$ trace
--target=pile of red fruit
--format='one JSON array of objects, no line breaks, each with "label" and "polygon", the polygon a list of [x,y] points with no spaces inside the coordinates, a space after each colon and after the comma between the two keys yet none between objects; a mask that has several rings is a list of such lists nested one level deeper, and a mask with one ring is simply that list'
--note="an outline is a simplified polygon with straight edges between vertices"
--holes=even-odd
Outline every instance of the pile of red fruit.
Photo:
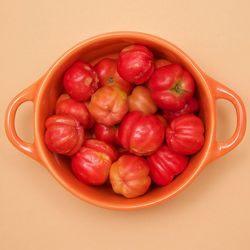
[{"label": "pile of red fruit", "polygon": [[164,186],[168,184],[187,167],[190,155],[197,153],[202,147],[204,143],[204,126],[202,121],[196,114],[199,109],[199,101],[194,97],[195,85],[193,77],[182,65],[170,62],[164,59],[154,59],[153,53],[146,47],[142,45],[132,45],[123,49],[119,54],[117,59],[107,58],[102,58],[94,65],[81,61],[74,62],[66,71],[63,78],[63,84],[65,91],[58,99],[55,109],[55,114],[46,120],[45,142],[49,150],[55,153],[71,156],[71,169],[78,180],[88,185],[101,185],[109,181],[115,193],[121,194],[128,198],[133,198],[145,194],[152,182],[160,186]]}]

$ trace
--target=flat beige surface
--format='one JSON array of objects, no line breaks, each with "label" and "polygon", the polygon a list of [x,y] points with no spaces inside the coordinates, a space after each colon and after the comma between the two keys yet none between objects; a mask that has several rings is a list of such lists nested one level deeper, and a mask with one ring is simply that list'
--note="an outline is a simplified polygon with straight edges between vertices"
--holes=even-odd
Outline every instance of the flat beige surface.
[{"label": "flat beige surface", "polygon": [[[250,157],[249,128],[243,142],[231,153],[207,166],[194,183],[172,200],[148,209],[129,212],[119,212],[98,208],[80,201],[62,188],[43,167],[16,150],[7,140],[3,128],[4,111],[8,103],[17,93],[37,79],[63,52],[81,40],[100,33],[119,30],[131,30],[152,33],[173,42],[191,56],[207,73],[236,91],[243,98],[249,115],[250,57],[250,0],[220,0],[202,1],[198,0],[180,1],[157,0],[151,1],[134,0],[122,1],[117,0],[95,1],[54,1],[0,0],[0,74],[1,78],[0,91],[1,112],[0,153],[0,250],[64,250],[68,249],[105,250],[157,249],[186,250],[236,250],[250,250]],[[219,138],[224,139],[230,136],[234,128],[235,120],[233,107],[224,100],[218,103],[219,130]],[[25,104],[20,110],[17,119],[17,128],[20,135],[27,140],[32,140],[30,124],[32,117],[32,105]]]}]

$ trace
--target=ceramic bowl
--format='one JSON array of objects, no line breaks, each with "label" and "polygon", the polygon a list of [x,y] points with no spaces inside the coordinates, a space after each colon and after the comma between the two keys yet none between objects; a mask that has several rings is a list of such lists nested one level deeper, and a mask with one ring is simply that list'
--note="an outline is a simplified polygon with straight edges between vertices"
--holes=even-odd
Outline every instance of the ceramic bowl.
[{"label": "ceramic bowl", "polygon": [[[243,103],[239,96],[227,87],[213,79],[203,72],[194,61],[176,46],[165,40],[155,36],[147,34],[135,32],[114,32],[93,37],[78,44],[68,51],[54,63],[46,73],[41,78],[18,94],[10,103],[7,110],[5,123],[6,133],[9,139],[15,147],[30,157],[42,164],[59,182],[64,187],[79,198],[92,204],[107,208],[118,209],[132,209],[145,207],[153,205],[169,199],[185,188],[199,173],[208,163],[218,158],[227,153],[237,146],[243,138],[246,126],[246,115]],[[200,113],[205,125],[205,143],[202,149],[197,154],[193,156],[186,170],[171,183],[164,187],[155,187],[143,196],[132,199],[127,199],[114,193],[110,187],[93,187],[82,184],[75,178],[70,169],[68,160],[64,157],[59,156],[50,152],[44,143],[44,135],[45,129],[44,122],[54,111],[56,101],[62,90],[62,77],[65,71],[72,63],[78,59],[82,59],[89,62],[93,62],[99,58],[109,55],[116,56],[120,50],[124,47],[134,43],[146,45],[153,51],[156,57],[163,58],[165,57],[171,61],[180,63],[192,74],[195,79],[200,103]],[[234,105],[237,116],[237,122],[235,131],[231,138],[226,141],[220,142],[216,140],[216,100],[220,98],[225,99]],[[34,130],[34,142],[31,144],[23,141],[17,134],[15,128],[15,118],[16,112],[19,106],[26,101],[32,101],[34,106],[34,118],[33,122]]]}]

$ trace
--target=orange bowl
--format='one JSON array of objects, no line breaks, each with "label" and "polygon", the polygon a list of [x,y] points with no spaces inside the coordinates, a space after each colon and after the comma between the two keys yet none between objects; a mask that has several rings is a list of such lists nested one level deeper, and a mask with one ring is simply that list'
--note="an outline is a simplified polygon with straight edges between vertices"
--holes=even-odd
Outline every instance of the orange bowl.
[{"label": "orange bowl", "polygon": [[[49,172],[69,191],[81,199],[98,206],[115,209],[132,209],[146,207],[156,204],[169,199],[183,189],[196,177],[206,164],[227,153],[239,144],[244,135],[246,127],[246,112],[242,101],[238,95],[225,86],[219,83],[207,75],[181,50],[169,42],[158,37],[147,34],[135,32],[114,32],[97,36],[84,41],[75,46],[67,52],[55,62],[45,75],[36,82],[21,92],[12,100],[7,109],[5,123],[6,134],[14,146],[24,153],[37,161],[46,167]],[[59,156],[50,152],[44,144],[44,136],[45,128],[44,123],[47,117],[53,114],[56,101],[62,90],[62,77],[65,71],[72,63],[78,59],[82,59],[89,62],[93,62],[102,57],[107,56],[116,56],[122,48],[133,43],[143,44],[149,47],[157,57],[162,58],[166,57],[169,61],[181,63],[193,76],[196,82],[197,90],[200,101],[200,115],[204,122],[206,130],[205,137],[205,143],[201,151],[192,157],[186,170],[171,183],[164,187],[155,187],[143,196],[132,199],[127,199],[112,192],[111,187],[93,187],[82,184],[75,178],[70,169],[68,160],[64,157]],[[237,123],[235,131],[231,138],[224,142],[218,142],[216,139],[216,110],[215,103],[218,98],[226,99],[234,105],[237,116]],[[15,128],[15,117],[17,109],[22,103],[28,101],[32,101],[34,105],[34,142],[31,144],[25,142],[18,137]]]}]

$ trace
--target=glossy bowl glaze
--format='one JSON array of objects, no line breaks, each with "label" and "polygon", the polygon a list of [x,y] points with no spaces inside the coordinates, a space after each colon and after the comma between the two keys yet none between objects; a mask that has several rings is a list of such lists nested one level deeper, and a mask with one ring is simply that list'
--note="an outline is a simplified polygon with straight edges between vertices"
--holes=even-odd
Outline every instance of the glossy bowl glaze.
[{"label": "glossy bowl glaze", "polygon": [[[12,100],[7,109],[5,122],[6,134],[15,147],[30,157],[42,164],[65,188],[78,197],[83,200],[98,206],[114,209],[132,209],[150,206],[169,199],[187,186],[199,173],[204,168],[206,164],[227,153],[239,144],[244,135],[246,126],[246,115],[243,103],[239,96],[227,87],[219,83],[207,75],[181,50],[169,42],[158,37],[147,34],[135,32],[114,32],[97,36],[84,41],[78,44],[68,51],[52,65],[48,72],[37,81],[21,92]],[[109,55],[116,56],[119,51],[124,47],[135,43],[144,44],[150,48],[158,58],[167,57],[170,61],[180,63],[191,72],[196,81],[197,91],[200,101],[200,113],[205,125],[205,143],[201,151],[192,157],[187,169],[171,183],[164,187],[155,187],[146,194],[140,197],[132,199],[127,199],[114,193],[108,185],[105,187],[90,187],[79,182],[73,175],[70,169],[67,158],[51,153],[44,144],[44,135],[45,129],[44,122],[47,117],[54,113],[56,100],[62,91],[62,76],[66,69],[77,59],[82,59],[89,62],[93,62],[102,57]],[[237,116],[237,122],[235,131],[231,138],[224,142],[218,142],[216,139],[216,107],[215,103],[218,98],[226,99],[234,105]],[[18,108],[22,103],[28,101],[32,101],[34,105],[34,142],[31,144],[23,141],[17,134],[15,128],[15,115]]]}]

